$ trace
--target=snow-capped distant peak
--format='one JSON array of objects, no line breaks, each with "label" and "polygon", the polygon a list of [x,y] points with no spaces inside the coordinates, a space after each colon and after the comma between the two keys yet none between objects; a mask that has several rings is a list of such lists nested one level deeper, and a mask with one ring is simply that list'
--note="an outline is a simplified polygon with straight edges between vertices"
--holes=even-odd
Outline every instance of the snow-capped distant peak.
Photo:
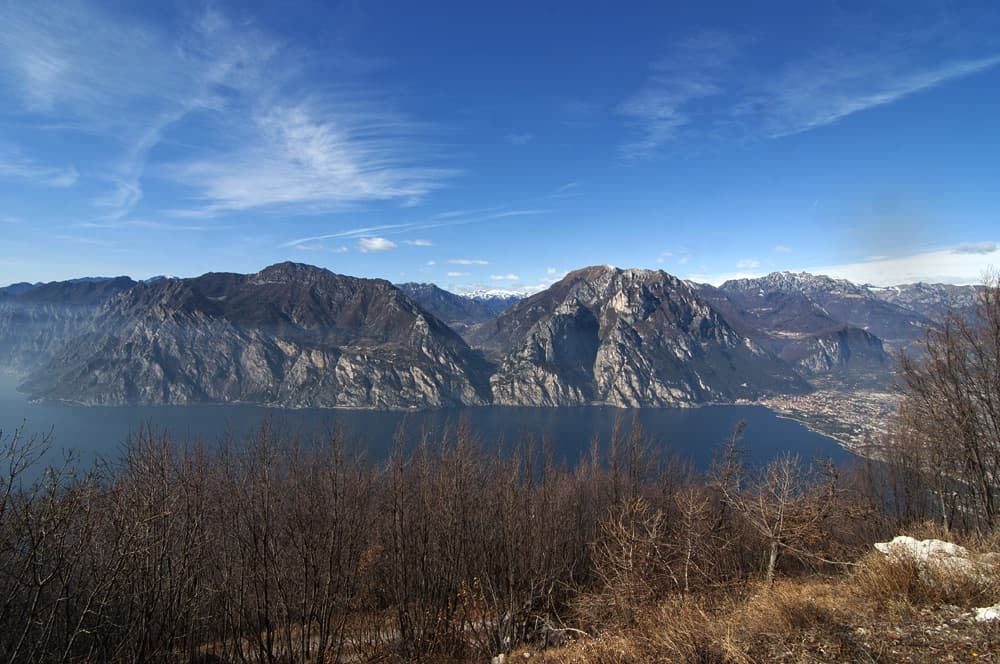
[{"label": "snow-capped distant peak", "polygon": [[477,299],[498,299],[521,298],[539,291],[545,287],[524,287],[516,289],[483,288],[471,287],[455,287],[454,292],[465,297]]}]

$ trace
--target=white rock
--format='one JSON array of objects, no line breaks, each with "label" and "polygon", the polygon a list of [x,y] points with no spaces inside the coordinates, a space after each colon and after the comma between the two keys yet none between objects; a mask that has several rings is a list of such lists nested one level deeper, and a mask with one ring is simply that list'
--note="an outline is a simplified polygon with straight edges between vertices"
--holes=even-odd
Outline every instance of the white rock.
[{"label": "white rock", "polygon": [[958,557],[964,559],[970,558],[968,550],[956,544],[935,539],[920,540],[907,536],[898,536],[889,542],[883,543],[878,543],[874,545],[877,550],[888,555],[907,556],[923,562],[935,559]]},{"label": "white rock", "polygon": [[976,621],[981,622],[992,622],[1000,619],[1000,603],[989,607],[979,608],[974,609],[975,617]]}]

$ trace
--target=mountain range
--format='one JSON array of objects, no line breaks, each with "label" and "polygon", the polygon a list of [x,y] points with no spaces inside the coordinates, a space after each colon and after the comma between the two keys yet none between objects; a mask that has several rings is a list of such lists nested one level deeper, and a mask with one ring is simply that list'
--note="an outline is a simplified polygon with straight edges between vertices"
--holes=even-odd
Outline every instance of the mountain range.
[{"label": "mountain range", "polygon": [[770,395],[807,393],[813,379],[858,375],[889,376],[892,364],[888,351],[910,345],[947,307],[971,307],[976,287],[916,284],[882,289],[804,273],[774,273],[760,278],[729,281],[717,287],[685,281],[661,271],[594,266],[572,272],[545,290],[528,297],[458,295],[429,284],[399,284],[346,276],[308,265],[281,262],[254,274],[211,273],[190,279],[163,278],[137,282],[125,277],[83,279],[43,284],[17,284],[0,289],[0,367],[21,376],[20,389],[33,398],[91,405],[237,402],[296,407],[434,408],[467,405],[561,406],[565,405],[668,406],[756,399]]}]

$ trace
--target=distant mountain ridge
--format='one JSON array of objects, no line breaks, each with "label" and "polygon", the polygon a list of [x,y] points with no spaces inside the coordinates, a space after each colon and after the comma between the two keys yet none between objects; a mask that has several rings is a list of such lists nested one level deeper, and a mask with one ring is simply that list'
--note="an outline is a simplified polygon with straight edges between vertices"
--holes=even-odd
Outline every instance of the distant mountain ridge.
[{"label": "distant mountain ridge", "polygon": [[892,366],[885,346],[902,347],[920,336],[936,315],[950,307],[971,307],[977,287],[925,284],[880,288],[804,273],[779,273],[727,282],[718,287],[683,281],[662,271],[595,266],[571,272],[550,287],[526,298],[459,295],[430,284],[399,284],[345,276],[307,265],[283,262],[252,274],[209,273],[196,278],[88,278],[44,284],[19,283],[0,289],[0,368],[25,375],[21,388],[34,398],[89,404],[243,402],[285,406],[419,408],[493,404],[543,406],[576,405],[661,406],[757,399],[765,395],[803,393],[815,377],[864,373],[887,376]]},{"label": "distant mountain ridge", "polygon": [[462,295],[450,292],[430,283],[403,283],[396,286],[424,309],[446,323],[461,334],[478,324],[496,317],[512,304],[521,299],[518,295],[485,294]]},{"label": "distant mountain ridge", "polygon": [[844,324],[863,329],[881,339],[890,342],[903,342],[910,341],[923,330],[927,323],[927,316],[900,303],[877,297],[871,288],[854,284],[850,281],[805,273],[775,272],[760,278],[731,280],[724,283],[718,288],[741,306],[753,308],[759,299],[773,293],[795,293],[803,295],[811,302],[819,306],[831,318]]},{"label": "distant mountain ridge", "polygon": [[[827,309],[816,302],[815,283],[803,288],[801,280],[779,279],[763,283],[759,280],[742,280],[738,282],[727,282],[718,288],[707,285],[698,285],[699,290],[737,330],[807,375],[843,370],[883,370],[890,361],[881,339],[859,326],[848,324],[830,314]],[[834,282],[833,287],[853,298],[854,291]],[[824,300],[835,296],[829,291],[822,291]]]}]

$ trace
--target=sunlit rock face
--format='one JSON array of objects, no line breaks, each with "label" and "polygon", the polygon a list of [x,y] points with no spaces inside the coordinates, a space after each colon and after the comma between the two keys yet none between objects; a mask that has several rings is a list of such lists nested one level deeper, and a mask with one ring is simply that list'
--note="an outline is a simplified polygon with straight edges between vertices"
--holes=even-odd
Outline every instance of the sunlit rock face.
[{"label": "sunlit rock face", "polygon": [[514,304],[496,319],[482,325],[471,340],[500,364],[491,381],[494,400],[498,404],[548,406],[599,403],[621,406],[668,406],[751,398],[767,393],[804,391],[809,387],[784,363],[735,330],[688,284],[661,271],[593,267],[573,272],[547,290]]}]

